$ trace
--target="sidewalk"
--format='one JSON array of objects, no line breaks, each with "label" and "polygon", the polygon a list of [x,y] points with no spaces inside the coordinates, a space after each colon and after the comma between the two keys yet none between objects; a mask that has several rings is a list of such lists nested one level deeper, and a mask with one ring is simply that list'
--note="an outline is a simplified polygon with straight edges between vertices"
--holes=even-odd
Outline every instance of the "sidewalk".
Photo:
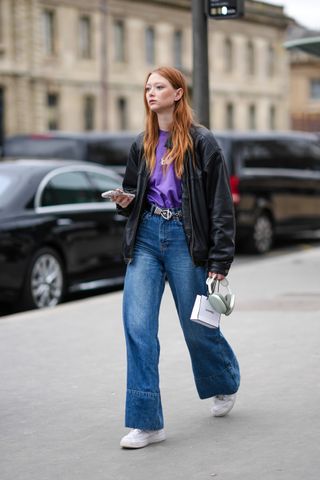
[{"label": "sidewalk", "polygon": [[210,400],[199,401],[192,379],[190,363],[169,290],[166,286],[160,319],[161,363],[161,386],[167,437],[165,442],[136,451],[120,450],[118,441],[125,432],[123,425],[123,407],[125,392],[125,350],[121,319],[121,293],[110,294],[63,305],[51,310],[29,312],[0,319],[1,362],[0,427],[0,479],[5,480],[203,480],[214,478],[221,480],[318,480],[320,467],[319,447],[320,437],[319,407],[320,403],[320,247],[309,250],[234,266],[228,278],[237,296],[237,307],[232,315],[223,319],[222,329],[239,357],[242,374],[242,383],[234,410],[225,418],[210,417]]}]

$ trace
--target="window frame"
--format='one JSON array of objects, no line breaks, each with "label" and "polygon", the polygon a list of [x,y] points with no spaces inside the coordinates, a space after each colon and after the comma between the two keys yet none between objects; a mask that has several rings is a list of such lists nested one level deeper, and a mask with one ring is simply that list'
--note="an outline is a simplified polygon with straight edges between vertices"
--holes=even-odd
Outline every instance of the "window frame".
[{"label": "window frame", "polygon": [[[310,100],[315,101],[320,101],[320,77],[318,78],[310,78],[309,86],[309,90],[310,94],[309,96]],[[314,91],[316,91],[316,95],[314,95]]]},{"label": "window frame", "polygon": [[49,57],[56,56],[57,52],[57,13],[56,9],[52,8],[43,8],[42,13],[42,26],[43,36],[44,54]]},{"label": "window frame", "polygon": [[124,63],[126,60],[126,35],[125,22],[121,19],[115,19],[113,23],[113,27],[114,49],[114,61],[117,63]]},{"label": "window frame", "polygon": [[92,19],[91,15],[87,14],[80,14],[78,20],[78,47],[79,57],[85,60],[92,59],[93,55],[92,40],[93,42],[92,27]]},{"label": "window frame", "polygon": [[155,65],[156,63],[156,46],[155,48],[156,40],[156,34],[155,27],[152,25],[148,25],[145,29],[145,61],[147,65]]}]

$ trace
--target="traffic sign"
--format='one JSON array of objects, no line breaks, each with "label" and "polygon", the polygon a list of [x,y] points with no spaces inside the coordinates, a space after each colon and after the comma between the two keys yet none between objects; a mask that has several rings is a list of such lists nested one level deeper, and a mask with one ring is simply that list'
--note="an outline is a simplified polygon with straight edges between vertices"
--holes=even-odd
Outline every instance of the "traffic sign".
[{"label": "traffic sign", "polygon": [[215,19],[229,19],[236,18],[240,17],[244,15],[244,0],[208,0],[208,16]]}]

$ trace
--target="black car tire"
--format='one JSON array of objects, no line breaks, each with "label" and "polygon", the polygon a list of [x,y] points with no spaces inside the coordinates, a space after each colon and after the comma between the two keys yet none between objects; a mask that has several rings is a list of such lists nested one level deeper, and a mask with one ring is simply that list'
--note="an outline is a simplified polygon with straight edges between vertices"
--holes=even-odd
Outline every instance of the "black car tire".
[{"label": "black car tire", "polygon": [[37,309],[47,307],[53,307],[62,301],[64,292],[65,283],[63,263],[61,257],[56,251],[49,247],[44,247],[36,252],[29,265],[28,271],[26,276],[22,298],[22,307],[25,309]]},{"label": "black car tire", "polygon": [[250,251],[254,253],[262,254],[267,253],[271,249],[273,242],[274,233],[272,220],[269,215],[265,213],[261,213],[256,219],[252,230],[248,245]]}]

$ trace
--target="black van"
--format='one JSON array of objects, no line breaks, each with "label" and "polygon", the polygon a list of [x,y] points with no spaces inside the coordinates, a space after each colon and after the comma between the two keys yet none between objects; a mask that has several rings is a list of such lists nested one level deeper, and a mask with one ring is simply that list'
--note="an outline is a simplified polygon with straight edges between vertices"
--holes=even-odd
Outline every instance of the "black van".
[{"label": "black van", "polygon": [[42,134],[16,135],[6,138],[3,147],[2,156],[8,158],[41,158],[79,160],[88,161],[103,164],[110,167],[123,175],[131,146],[138,133],[125,131],[117,132],[87,132],[75,133],[55,131]]},{"label": "black van", "polygon": [[282,235],[291,236],[303,231],[320,229],[320,139],[318,134],[294,132],[270,132],[266,133],[256,132],[245,133],[241,132],[215,132],[216,137],[224,153],[229,171],[231,187],[236,214],[237,234],[237,243],[252,251],[259,253],[267,252],[271,248],[274,237]]}]

